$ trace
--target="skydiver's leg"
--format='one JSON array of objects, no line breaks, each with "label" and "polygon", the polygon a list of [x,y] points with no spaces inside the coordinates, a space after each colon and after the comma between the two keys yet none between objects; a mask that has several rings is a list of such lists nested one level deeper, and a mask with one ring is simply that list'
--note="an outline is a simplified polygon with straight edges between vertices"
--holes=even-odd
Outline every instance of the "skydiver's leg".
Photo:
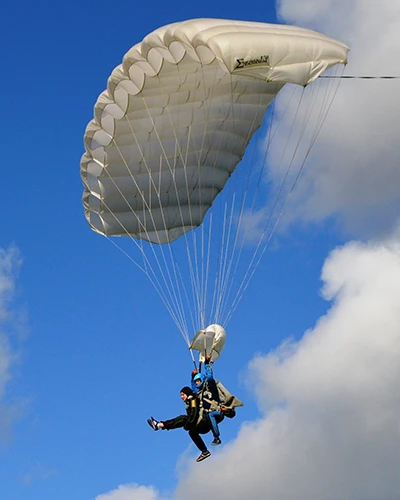
[{"label": "skydiver's leg", "polygon": [[201,453],[198,458],[197,456],[196,462],[200,462],[207,458],[211,455],[210,451],[207,448],[203,440],[198,433],[190,429],[189,434],[191,438],[197,447],[201,452]]},{"label": "skydiver's leg", "polygon": [[162,424],[162,428],[167,429],[165,430],[170,430],[184,427],[185,424],[187,420],[187,415],[181,415],[177,417],[175,417],[175,418],[163,421],[160,421],[160,424]]},{"label": "skydiver's leg", "polygon": [[206,414],[209,421],[211,425],[211,430],[214,437],[212,444],[214,446],[221,444],[220,433],[217,421],[221,421],[220,416],[220,411],[214,411]]},{"label": "skydiver's leg", "polygon": [[198,432],[191,430],[188,431],[188,432],[192,440],[196,446],[202,453],[206,453],[208,451],[207,448],[207,447],[204,442],[200,435],[199,436]]},{"label": "skydiver's leg", "polygon": [[207,418],[209,419],[211,426],[211,430],[214,437],[214,438],[218,438],[220,435],[220,433],[218,425],[216,421],[216,417],[220,415],[220,412],[218,411],[215,411],[207,413]]},{"label": "skydiver's leg", "polygon": [[197,424],[195,429],[198,434],[206,434],[211,431],[211,424],[209,420],[205,417]]}]

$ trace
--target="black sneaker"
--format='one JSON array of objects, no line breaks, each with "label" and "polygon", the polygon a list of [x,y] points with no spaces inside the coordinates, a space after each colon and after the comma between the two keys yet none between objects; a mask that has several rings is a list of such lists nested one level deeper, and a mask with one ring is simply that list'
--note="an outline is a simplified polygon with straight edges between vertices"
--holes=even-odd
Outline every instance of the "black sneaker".
[{"label": "black sneaker", "polygon": [[196,460],[196,462],[200,462],[204,460],[210,456],[211,455],[210,451],[206,450],[205,452],[204,450]]},{"label": "black sneaker", "polygon": [[157,422],[153,417],[150,417],[150,419],[147,419],[148,424],[156,431],[160,429],[159,428],[157,424],[158,424],[158,420]]},{"label": "black sneaker", "polygon": [[221,439],[217,437],[212,441],[211,445],[214,446],[220,445],[222,441],[221,440]]}]

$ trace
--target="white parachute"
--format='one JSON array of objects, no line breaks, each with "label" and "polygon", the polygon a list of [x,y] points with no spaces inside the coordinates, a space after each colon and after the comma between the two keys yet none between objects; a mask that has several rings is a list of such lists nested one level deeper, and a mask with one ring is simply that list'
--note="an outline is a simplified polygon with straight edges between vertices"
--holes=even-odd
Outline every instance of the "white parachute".
[{"label": "white parachute", "polygon": [[[136,247],[135,254],[129,256],[149,277],[189,346],[189,332],[204,330],[207,324],[227,324],[238,304],[266,248],[276,222],[271,215],[265,215],[261,205],[268,199],[261,182],[266,161],[266,152],[252,161],[239,165],[256,130],[261,127],[268,108],[279,91],[287,84],[294,84],[303,88],[315,80],[327,69],[347,62],[348,47],[343,43],[313,31],[293,26],[214,19],[196,19],[164,26],[152,32],[125,54],[122,64],[113,70],[106,89],[99,97],[94,108],[94,118],[87,126],[84,137],[85,151],[81,160],[81,177],[84,185],[83,204],[86,218],[92,229],[105,236],[127,236]],[[266,227],[258,233],[258,242],[248,251],[248,213],[263,214]],[[321,113],[325,116],[330,104],[327,100]],[[117,246],[128,254],[120,239]],[[275,213],[282,209],[274,202]]]}]

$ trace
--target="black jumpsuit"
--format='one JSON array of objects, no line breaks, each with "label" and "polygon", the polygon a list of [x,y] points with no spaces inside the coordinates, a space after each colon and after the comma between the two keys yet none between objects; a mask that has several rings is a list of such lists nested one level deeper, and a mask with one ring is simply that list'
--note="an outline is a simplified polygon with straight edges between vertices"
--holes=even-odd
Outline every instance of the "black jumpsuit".
[{"label": "black jumpsuit", "polygon": [[197,423],[199,415],[199,402],[195,396],[189,395],[186,401],[186,415],[181,415],[169,420],[162,421],[165,430],[170,430],[179,428],[183,428],[188,431],[189,435],[194,443],[201,452],[207,451],[207,447],[200,435],[208,433],[211,429],[211,427],[208,421],[204,419]]}]

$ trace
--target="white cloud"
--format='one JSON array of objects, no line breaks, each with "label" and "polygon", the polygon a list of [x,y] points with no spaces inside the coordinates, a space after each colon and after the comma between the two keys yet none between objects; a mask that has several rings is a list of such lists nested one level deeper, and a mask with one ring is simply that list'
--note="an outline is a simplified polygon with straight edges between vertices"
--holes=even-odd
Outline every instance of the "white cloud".
[{"label": "white cloud", "polygon": [[102,494],[96,497],[96,500],[163,500],[158,495],[158,493],[156,489],[150,486],[150,487],[141,486],[136,484],[132,484],[130,485],[121,485],[116,489],[104,494]]},{"label": "white cloud", "polygon": [[[351,242],[333,251],[326,261],[322,273],[324,297],[332,303],[330,310],[298,342],[286,341],[277,349],[264,356],[257,356],[249,365],[248,382],[254,392],[261,414],[259,421],[244,423],[236,440],[213,452],[213,456],[200,465],[187,461],[187,470],[181,472],[181,480],[172,499],[179,500],[203,500],[206,491],[212,491],[213,497],[224,499],[251,499],[272,498],[276,500],[336,500],[340,498],[356,500],[397,500],[400,487],[398,468],[400,461],[400,398],[398,388],[400,377],[400,243],[398,238],[384,242],[366,244]],[[136,486],[121,487],[105,496],[101,495],[95,500],[160,500],[156,489]]]},{"label": "white cloud", "polygon": [[222,499],[246,497],[250,499],[269,498],[276,500],[323,500],[345,498],[356,500],[397,499],[400,483],[397,469],[400,462],[400,398],[398,394],[400,374],[400,251],[394,244],[378,245],[349,244],[331,254],[323,269],[324,295],[333,302],[330,311],[298,342],[285,342],[273,353],[255,358],[250,365],[249,382],[254,388],[262,416],[259,421],[245,424],[236,440],[200,468],[194,466],[178,487],[176,499],[185,499],[189,487],[192,500],[203,498],[204,476],[212,487],[213,495]]},{"label": "white cloud", "polygon": [[[295,190],[294,203],[289,212],[290,218],[316,221],[335,216],[348,234],[361,238],[379,236],[390,233],[398,222],[400,210],[400,174],[398,148],[398,111],[400,107],[399,80],[354,80],[342,80],[336,98],[306,166],[300,182]],[[398,28],[400,21],[400,3],[391,1],[377,2],[365,0],[344,1],[312,0],[299,2],[295,0],[282,0],[279,4],[279,14],[283,20],[312,28],[343,41],[350,46],[349,63],[345,74],[360,75],[400,75],[400,64],[398,56],[400,49],[400,38]]]},{"label": "white cloud", "polygon": [[7,389],[13,374],[13,369],[16,363],[19,359],[18,351],[18,347],[21,336],[24,332],[25,326],[25,320],[20,309],[14,305],[16,280],[22,261],[19,252],[14,246],[7,249],[0,248],[0,434],[5,440],[9,437],[11,425],[14,418],[18,416],[19,410],[17,406],[9,401],[7,397]]}]

